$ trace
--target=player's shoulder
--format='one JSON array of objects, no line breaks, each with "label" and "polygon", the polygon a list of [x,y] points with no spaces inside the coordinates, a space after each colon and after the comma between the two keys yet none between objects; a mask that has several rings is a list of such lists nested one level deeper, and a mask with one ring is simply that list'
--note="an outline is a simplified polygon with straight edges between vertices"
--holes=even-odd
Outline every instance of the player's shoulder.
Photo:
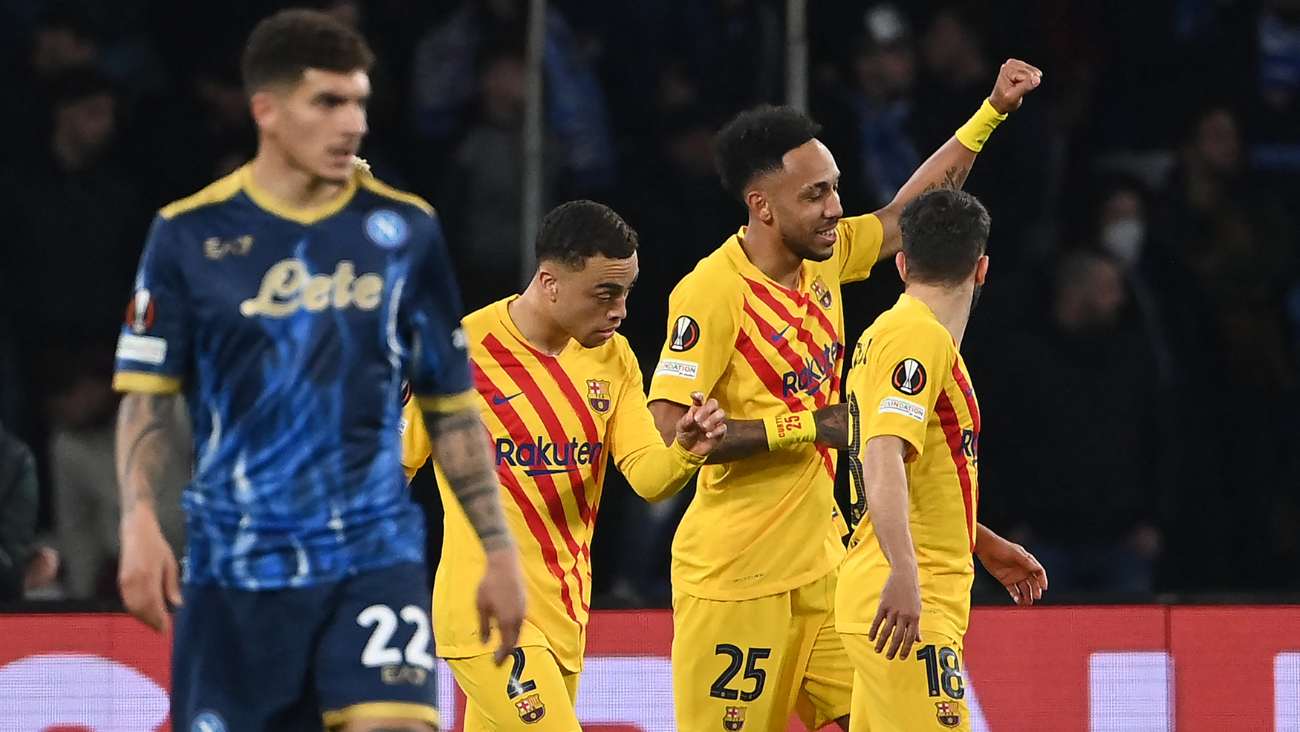
[{"label": "player's shoulder", "polygon": [[243,170],[242,168],[214,182],[193,194],[170,203],[159,210],[158,215],[164,220],[169,221],[222,204],[231,200],[243,190]]},{"label": "player's shoulder", "polygon": [[928,307],[918,301],[902,296],[898,304],[881,314],[865,332],[863,337],[880,344],[895,342],[902,344],[919,346],[923,345],[942,350],[956,350],[951,333],[933,316]]},{"label": "player's shoulder", "polygon": [[404,209],[409,213],[417,214],[431,218],[435,216],[435,210],[429,203],[419,196],[396,188],[376,178],[367,167],[362,165],[357,172],[358,188],[376,197],[385,201],[388,205]]},{"label": "player's shoulder", "polygon": [[724,249],[720,248],[698,262],[695,267],[680,280],[674,289],[674,295],[679,296],[697,293],[707,293],[714,298],[726,298],[742,294],[742,275]]}]

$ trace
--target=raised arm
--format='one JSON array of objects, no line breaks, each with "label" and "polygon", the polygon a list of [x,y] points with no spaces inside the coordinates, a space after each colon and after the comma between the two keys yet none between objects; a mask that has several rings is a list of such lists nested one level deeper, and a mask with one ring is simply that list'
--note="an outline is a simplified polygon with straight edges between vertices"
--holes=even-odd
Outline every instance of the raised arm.
[{"label": "raised arm", "polygon": [[121,500],[121,545],[119,584],[125,606],[132,615],[158,632],[166,632],[170,624],[168,605],[178,606],[182,604],[177,561],[161,530],[157,516],[158,495],[175,487],[165,485],[166,476],[179,474],[189,465],[191,451],[182,395],[133,392],[124,396],[119,409],[116,438],[116,468]]},{"label": "raised arm", "polygon": [[942,187],[960,189],[968,176],[977,155],[993,130],[1009,113],[1019,108],[1025,95],[1040,84],[1042,74],[1040,70],[1022,61],[1011,59],[1003,64],[991,95],[971,119],[922,164],[898,192],[891,202],[874,214],[881,220],[883,231],[883,242],[877,261],[891,260],[901,248],[901,234],[899,222],[903,207],[914,198],[927,191]]},{"label": "raised arm", "polygon": [[487,642],[490,632],[490,620],[495,619],[501,635],[500,644],[494,655],[498,666],[508,657],[516,646],[525,615],[525,593],[517,549],[507,526],[500,495],[500,489],[486,428],[476,406],[471,405],[451,412],[425,411],[424,416],[432,446],[432,453],[447,479],[449,489],[459,502],[469,522],[478,536],[486,553],[487,567],[478,591],[477,602],[481,620],[480,633],[483,642]]}]

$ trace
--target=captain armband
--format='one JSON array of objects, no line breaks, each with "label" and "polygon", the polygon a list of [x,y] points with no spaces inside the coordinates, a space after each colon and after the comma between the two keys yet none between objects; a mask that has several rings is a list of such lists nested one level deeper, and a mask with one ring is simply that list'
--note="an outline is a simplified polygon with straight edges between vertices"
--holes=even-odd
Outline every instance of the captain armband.
[{"label": "captain armband", "polygon": [[817,431],[812,412],[797,412],[765,417],[763,420],[769,451],[776,451],[795,444],[813,442],[816,437]]}]

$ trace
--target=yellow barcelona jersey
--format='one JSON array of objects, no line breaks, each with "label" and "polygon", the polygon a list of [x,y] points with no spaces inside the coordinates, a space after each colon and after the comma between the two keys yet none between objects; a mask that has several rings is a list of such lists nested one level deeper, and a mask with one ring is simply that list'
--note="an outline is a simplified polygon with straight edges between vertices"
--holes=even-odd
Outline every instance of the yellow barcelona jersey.
[{"label": "yellow barcelona jersey", "polygon": [[[803,261],[798,290],[788,289],[770,279],[750,262],[742,247],[745,228],[697,265],[677,286],[671,295],[668,337],[655,371],[649,397],[689,405],[691,392],[700,391],[716,399],[731,419],[751,420],[782,413],[812,410],[839,403],[839,375],[844,353],[841,283],[865,279],[876,261],[882,244],[882,225],[874,215],[841,219],[833,257],[823,262]],[[843,522],[836,513],[833,492],[836,451],[807,443],[701,470],[697,493],[678,529],[673,544],[672,580],[675,588],[701,598],[724,601],[743,600],[787,591],[817,580],[833,570],[843,554]]]},{"label": "yellow barcelona jersey", "polygon": [[[511,321],[508,308],[513,297],[470,314],[464,320],[475,387],[492,444],[508,525],[519,547],[528,595],[528,613],[520,644],[549,646],[566,672],[581,671],[591,590],[590,541],[601,497],[606,466],[611,457],[639,494],[654,501],[678,492],[703,461],[677,445],[665,446],[647,406],[640,368],[626,340],[618,334],[599,347],[588,349],[573,341],[555,358],[532,347]],[[485,555],[474,531],[439,470],[438,478],[446,514],[442,554],[434,585],[434,628],[440,656],[466,659],[495,649],[479,641],[476,593],[485,568]],[[409,477],[430,458],[429,438],[420,411],[409,403],[404,412],[404,460]]]},{"label": "yellow barcelona jersey", "polygon": [[950,332],[936,318],[926,303],[904,294],[894,307],[882,314],[860,338],[847,379],[846,394],[850,410],[850,461],[854,533],[841,569],[836,609],[837,627],[845,633],[868,633],[890,568],[874,532],[864,492],[862,466],[858,458],[871,438],[884,435],[898,436],[909,445],[905,468],[908,483],[910,528],[917,558],[923,606],[922,631],[930,630],[960,639],[967,630],[979,494],[978,471],[979,408],[966,367]]}]

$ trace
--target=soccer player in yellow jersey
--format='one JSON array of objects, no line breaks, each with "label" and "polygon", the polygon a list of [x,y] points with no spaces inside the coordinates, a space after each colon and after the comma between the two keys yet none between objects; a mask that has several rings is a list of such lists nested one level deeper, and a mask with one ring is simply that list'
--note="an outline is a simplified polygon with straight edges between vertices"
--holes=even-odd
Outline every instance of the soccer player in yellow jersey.
[{"label": "soccer player in yellow jersey", "polygon": [[[607,465],[612,460],[638,493],[652,502],[674,495],[726,435],[725,414],[699,394],[675,426],[673,440],[666,446],[647,407],[641,371],[627,341],[615,332],[626,314],[626,300],[638,273],[637,235],[614,211],[588,200],[561,204],[544,218],[537,239],[538,272],[524,293],[472,313],[464,319],[475,386],[495,450],[497,473],[509,496],[505,501],[507,520],[520,548],[528,596],[528,613],[514,656],[503,666],[496,665],[472,598],[484,568],[484,554],[470,525],[451,496],[443,495],[447,508],[442,554],[434,585],[433,608],[437,650],[448,662],[468,699],[466,732],[515,729],[537,732],[576,732],[580,729],[574,706],[585,647],[591,585],[590,543]],[[429,459],[429,448],[418,410],[407,408],[403,458],[409,477]]]},{"label": "soccer player in yellow jersey", "polygon": [[849,460],[854,501],[851,518],[856,527],[841,569],[836,601],[837,623],[855,670],[850,732],[911,732],[947,729],[970,730],[962,673],[962,640],[968,624],[974,552],[995,571],[1019,605],[1031,605],[1048,585],[1045,571],[1030,554],[977,525],[980,409],[959,349],[971,310],[987,273],[988,212],[974,197],[960,191],[938,189],[909,202],[901,217],[903,245],[895,260],[906,292],[865,331],[855,350],[846,385],[850,430]]},{"label": "soccer player in yellow jersey", "polygon": [[720,132],[715,144],[722,182],[749,208],[749,223],[680,282],[670,298],[669,333],[652,381],[649,406],[666,437],[691,406],[693,392],[713,396],[730,415],[728,437],[707,462],[724,464],[702,469],[696,495],[677,531],[673,544],[674,638],[672,653],[675,710],[678,730],[783,730],[793,710],[811,730],[835,720],[847,730],[853,674],[849,659],[834,626],[833,599],[846,526],[834,509],[835,448],[847,446],[846,411],[839,403],[839,376],[844,354],[841,284],[867,278],[873,265],[900,250],[899,217],[903,205],[927,189],[961,186],[992,129],[1040,82],[1040,71],[1015,59],[1003,65],[993,91],[974,117],[918,169],[889,205],[873,214],[844,218],[837,191],[840,174],[813,121],[789,108],[761,107],[741,114]]}]

